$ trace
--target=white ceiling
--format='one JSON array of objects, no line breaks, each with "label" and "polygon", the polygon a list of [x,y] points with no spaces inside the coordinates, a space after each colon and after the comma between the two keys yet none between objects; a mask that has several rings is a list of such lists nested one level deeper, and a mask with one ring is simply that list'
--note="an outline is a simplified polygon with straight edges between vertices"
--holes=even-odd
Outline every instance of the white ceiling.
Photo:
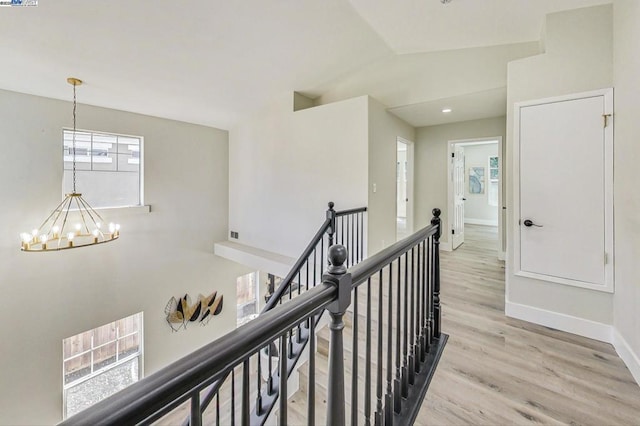
[{"label": "white ceiling", "polygon": [[398,53],[462,48],[472,46],[500,44],[539,39],[543,13],[550,11],[607,2],[595,0],[455,0],[444,6],[438,0],[187,0],[40,0],[38,7],[0,8],[0,89],[70,100],[72,91],[65,78],[74,75],[87,83],[78,90],[79,102],[229,129],[240,120],[268,103],[275,97],[295,91],[319,94],[330,89],[332,82],[374,62]]},{"label": "white ceiling", "polygon": [[[506,87],[502,87],[484,91],[458,96],[434,100],[387,109],[392,113],[415,127],[419,127],[496,117],[506,116]],[[441,111],[446,108],[451,109],[451,112],[445,113]]]},{"label": "white ceiling", "polygon": [[539,40],[544,17],[548,13],[588,6],[611,3],[611,0],[452,0],[447,4],[442,4],[440,0],[349,0],[358,12],[381,36],[396,53],[410,53],[506,44]]}]

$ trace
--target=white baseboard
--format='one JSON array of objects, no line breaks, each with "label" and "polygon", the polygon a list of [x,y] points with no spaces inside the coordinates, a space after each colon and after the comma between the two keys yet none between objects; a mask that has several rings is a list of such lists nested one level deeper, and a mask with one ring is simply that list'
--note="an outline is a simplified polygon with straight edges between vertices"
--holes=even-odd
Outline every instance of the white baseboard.
[{"label": "white baseboard", "polygon": [[628,343],[618,331],[617,329],[614,329],[613,336],[613,344],[616,351],[620,357],[625,363],[635,380],[640,386],[640,357],[633,351]]},{"label": "white baseboard", "polygon": [[450,241],[441,241],[440,244],[440,250],[449,252],[453,251],[452,248],[452,242]]},{"label": "white baseboard", "polygon": [[465,224],[483,225],[488,226],[493,226],[497,227],[498,225],[498,221],[496,220],[479,219],[473,218],[465,218],[464,221]]},{"label": "white baseboard", "polygon": [[529,306],[505,301],[505,314],[509,317],[519,319],[563,331],[593,339],[609,343],[613,343],[613,326],[581,318]]}]

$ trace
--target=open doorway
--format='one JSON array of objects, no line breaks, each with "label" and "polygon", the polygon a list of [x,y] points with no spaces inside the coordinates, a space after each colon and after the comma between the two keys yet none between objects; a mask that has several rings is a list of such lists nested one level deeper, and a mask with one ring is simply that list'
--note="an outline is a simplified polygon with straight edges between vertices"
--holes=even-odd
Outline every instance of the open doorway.
[{"label": "open doorway", "polygon": [[502,182],[502,138],[498,137],[449,141],[448,162],[448,217],[450,226],[451,246],[453,251],[465,242],[465,228],[471,226],[492,227],[494,232],[488,233],[496,236],[495,243],[500,259],[504,258],[504,252],[502,234],[503,221],[502,204],[503,187]]},{"label": "open doorway", "polygon": [[413,232],[413,172],[414,150],[413,142],[406,140],[398,136],[397,141],[396,174],[396,212],[397,217],[396,240],[404,238]]}]

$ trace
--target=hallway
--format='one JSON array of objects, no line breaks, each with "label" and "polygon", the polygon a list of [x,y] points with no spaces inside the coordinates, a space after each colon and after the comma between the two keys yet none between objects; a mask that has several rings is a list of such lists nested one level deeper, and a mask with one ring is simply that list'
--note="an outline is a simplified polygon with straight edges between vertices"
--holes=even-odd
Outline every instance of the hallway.
[{"label": "hallway", "polygon": [[640,425],[640,389],[611,345],[510,318],[504,317],[504,262],[497,260],[496,244],[497,228],[466,225],[465,230],[465,243],[454,252],[441,252],[441,298],[443,306],[443,330],[450,338],[416,422],[421,425],[502,425],[527,424]]}]

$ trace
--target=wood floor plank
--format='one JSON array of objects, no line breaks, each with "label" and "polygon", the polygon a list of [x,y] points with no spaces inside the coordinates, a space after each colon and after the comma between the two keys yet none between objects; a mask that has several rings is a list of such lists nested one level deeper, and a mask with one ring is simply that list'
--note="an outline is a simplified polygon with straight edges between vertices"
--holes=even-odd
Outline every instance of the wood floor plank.
[{"label": "wood floor plank", "polygon": [[480,226],[465,226],[465,243],[453,252],[441,252],[441,296],[443,307],[443,331],[451,336],[417,419],[418,425],[511,425],[544,424],[615,425],[640,426],[640,389],[611,345],[504,316],[504,263],[497,260],[495,228]]}]

